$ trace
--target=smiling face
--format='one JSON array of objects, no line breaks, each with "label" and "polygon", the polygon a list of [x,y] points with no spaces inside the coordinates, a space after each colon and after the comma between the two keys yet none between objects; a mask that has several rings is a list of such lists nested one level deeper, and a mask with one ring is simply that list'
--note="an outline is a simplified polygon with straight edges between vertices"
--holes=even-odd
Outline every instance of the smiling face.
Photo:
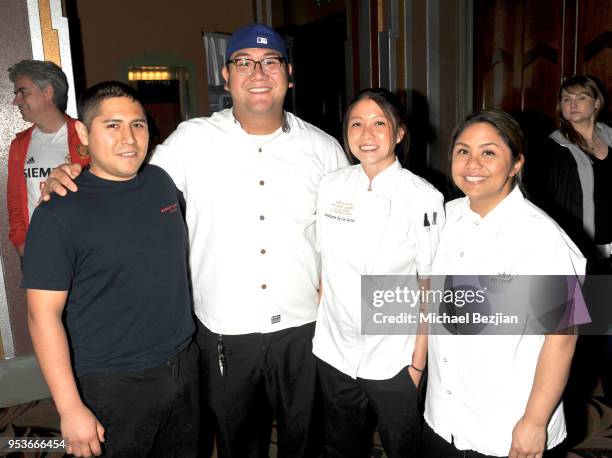
[{"label": "smiling face", "polygon": [[47,86],[42,90],[33,82],[29,76],[21,75],[15,80],[14,87],[14,92],[15,96],[13,100],[12,104],[18,107],[22,117],[26,122],[38,123],[47,111],[56,109],[53,100],[53,89],[51,85]]},{"label": "smiling face", "polygon": [[77,122],[77,132],[82,143],[87,146],[91,159],[90,172],[103,179],[117,181],[124,181],[135,177],[146,155],[149,136],[146,118],[142,105],[128,97],[113,97],[102,100],[91,121],[89,129],[81,122]]},{"label": "smiling face", "polygon": [[587,89],[579,86],[574,86],[562,90],[559,104],[562,116],[568,121],[573,124],[594,123],[596,117],[600,106],[600,101],[595,98]]},{"label": "smiling face", "polygon": [[523,164],[524,160],[522,155],[515,160],[509,147],[494,127],[486,122],[478,122],[467,126],[456,140],[453,146],[452,155],[452,177],[454,182],[465,194],[470,200],[471,209],[483,217],[500,203],[511,191],[513,187],[513,177],[517,176]]},{"label": "smiling face", "polygon": [[[282,113],[285,94],[290,86],[289,79],[292,70],[290,64],[283,63],[279,71],[274,74],[265,73],[258,63],[251,75],[242,75],[237,72],[234,64],[230,63],[222,69],[222,74],[225,80],[225,89],[229,91],[232,97],[234,112],[238,119],[242,117],[257,116],[264,117],[268,116],[278,118]],[[262,48],[245,48],[232,54],[231,59],[243,57],[258,61],[265,57],[272,56],[283,57],[278,51]]]},{"label": "smiling face", "polygon": [[402,128],[394,135],[394,125],[387,117],[384,112],[376,102],[368,98],[364,98],[354,105],[348,117],[346,136],[350,151],[361,163],[364,170],[370,179],[394,163],[395,159],[395,145],[401,141],[405,133]]}]

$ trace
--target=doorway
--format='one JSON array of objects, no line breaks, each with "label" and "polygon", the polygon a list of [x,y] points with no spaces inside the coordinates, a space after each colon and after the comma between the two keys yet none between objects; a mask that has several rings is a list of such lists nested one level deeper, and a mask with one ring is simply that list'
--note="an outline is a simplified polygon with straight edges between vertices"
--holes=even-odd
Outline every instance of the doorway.
[{"label": "doorway", "polygon": [[187,103],[188,97],[187,90],[187,69],[178,67],[128,67],[128,79],[132,85],[136,87],[149,117],[149,130],[150,136],[149,149],[153,149],[158,144],[163,142],[176,128],[180,122],[187,119]]},{"label": "doorway", "polygon": [[292,36],[293,52],[296,57],[293,63],[294,100],[293,113],[313,124],[340,141],[342,136],[341,128],[343,111],[346,104],[345,73],[346,12],[344,10],[306,24],[285,29],[286,35]]}]

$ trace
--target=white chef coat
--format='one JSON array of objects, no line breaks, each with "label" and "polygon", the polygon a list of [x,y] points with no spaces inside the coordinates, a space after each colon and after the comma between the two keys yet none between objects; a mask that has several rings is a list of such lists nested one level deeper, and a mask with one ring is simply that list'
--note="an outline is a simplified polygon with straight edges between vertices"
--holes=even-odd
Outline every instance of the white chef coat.
[{"label": "white chef coat", "polygon": [[[507,456],[511,446],[512,430],[524,413],[533,383],[538,358],[545,338],[541,335],[478,335],[472,336],[430,335],[428,361],[429,374],[426,400],[425,419],[436,433],[461,450],[474,450],[480,453],[495,456]],[[524,198],[519,188],[515,187],[509,195],[483,218],[471,210],[467,197],[447,203],[447,223],[442,234],[433,268],[433,275],[456,274],[488,275],[509,274],[584,275],[586,262],[576,246],[556,223],[541,210]],[[562,402],[554,411],[548,426],[548,448],[554,447],[566,437],[566,430]]]},{"label": "white chef coat", "polygon": [[[425,180],[402,168],[397,161],[373,178],[369,192],[370,181],[360,165],[344,168],[325,177],[320,186],[317,205],[317,240],[321,251],[323,294],[317,317],[317,324],[312,349],[316,356],[349,376],[377,380],[389,379],[411,362],[415,342],[416,324],[411,335],[361,335],[361,275],[413,275],[428,276],[444,219],[443,199],[441,194]],[[424,227],[424,214],[428,215],[428,226]]]},{"label": "white chef coat", "polygon": [[316,193],[322,176],[347,164],[346,155],[334,139],[319,129],[288,113],[285,120],[290,130],[281,130],[266,139],[252,137],[244,130],[228,108],[207,118],[198,118],[181,123],[175,132],[161,145],[157,147],[151,162],[167,170],[186,200],[195,313],[202,323],[213,332],[223,334],[239,334],[276,331],[312,322],[316,319],[319,278],[319,260],[315,248],[315,227]]}]

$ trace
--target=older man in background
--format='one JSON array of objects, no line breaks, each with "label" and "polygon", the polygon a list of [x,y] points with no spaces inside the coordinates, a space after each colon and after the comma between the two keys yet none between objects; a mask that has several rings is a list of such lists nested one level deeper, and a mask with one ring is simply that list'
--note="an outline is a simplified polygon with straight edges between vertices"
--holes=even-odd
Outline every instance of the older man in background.
[{"label": "older man in background", "polygon": [[70,162],[85,165],[89,163],[89,158],[82,154],[84,148],[81,144],[75,129],[75,120],[65,113],[68,97],[68,84],[67,79],[61,68],[52,62],[33,60],[22,60],[8,69],[9,79],[14,85],[14,94],[13,105],[17,106],[24,121],[34,124],[27,129],[18,133],[10,145],[8,170],[7,199],[9,222],[9,238],[22,258],[25,241],[30,219],[39,199],[41,183],[49,176],[53,167],[69,158]]}]

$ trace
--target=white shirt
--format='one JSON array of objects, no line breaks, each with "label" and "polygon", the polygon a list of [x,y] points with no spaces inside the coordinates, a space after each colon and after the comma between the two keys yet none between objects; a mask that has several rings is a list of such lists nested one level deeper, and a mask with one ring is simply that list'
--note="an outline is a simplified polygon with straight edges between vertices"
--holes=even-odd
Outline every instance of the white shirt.
[{"label": "white shirt", "polygon": [[60,164],[64,163],[65,157],[68,154],[69,148],[67,136],[67,125],[65,122],[60,129],[53,133],[44,133],[36,126],[33,130],[24,166],[24,172],[27,190],[29,216],[30,220],[40,197],[40,183],[48,178],[53,168]]},{"label": "white shirt", "polygon": [[187,204],[186,216],[190,241],[190,256],[195,312],[201,322],[213,332],[223,334],[243,334],[257,332],[271,332],[312,322],[316,317],[319,277],[319,261],[315,248],[315,226],[316,192],[323,175],[347,164],[346,156],[334,138],[291,114],[286,114],[289,132],[280,131],[259,146],[241,127],[229,109],[214,114],[208,118],[198,118],[181,123],[177,129],[162,145],[158,146],[151,162],[165,169],[183,193]]},{"label": "white shirt", "polygon": [[[511,446],[512,430],[524,413],[533,383],[537,362],[544,340],[543,335],[430,335],[428,361],[429,375],[424,418],[436,433],[461,450],[473,450],[486,455],[507,456]],[[586,261],[575,245],[555,222],[524,197],[517,186],[509,195],[483,218],[469,208],[469,200],[465,198],[455,200],[447,204],[447,222],[441,237],[432,272],[437,275],[455,274],[514,275],[521,274],[584,275]],[[566,428],[561,402],[554,412],[548,425],[548,448],[554,447],[566,437]]]},{"label": "white shirt", "polygon": [[[361,275],[429,275],[434,254],[444,220],[443,197],[427,181],[405,170],[397,161],[372,179],[372,191],[368,191],[370,181],[360,165],[344,168],[325,177],[320,186],[317,205],[317,231],[322,263],[323,296],[319,309],[313,347],[313,354],[349,376],[377,380],[390,379],[411,362],[415,342],[416,324],[412,335],[361,335]],[[428,226],[424,227],[424,214],[428,215]]]}]

